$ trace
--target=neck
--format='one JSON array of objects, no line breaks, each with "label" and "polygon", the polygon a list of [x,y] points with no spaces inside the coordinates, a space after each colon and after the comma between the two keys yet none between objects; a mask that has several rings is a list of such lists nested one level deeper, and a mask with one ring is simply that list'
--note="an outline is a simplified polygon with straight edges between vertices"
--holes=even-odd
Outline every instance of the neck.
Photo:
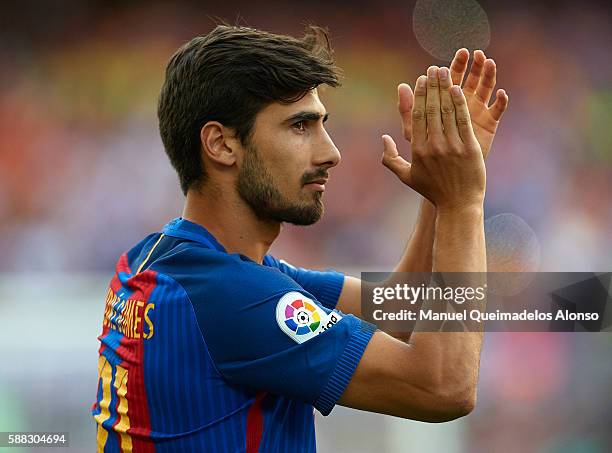
[{"label": "neck", "polygon": [[203,226],[224,246],[228,253],[238,253],[246,256],[258,263],[262,263],[264,257],[281,230],[281,223],[272,221],[263,221],[256,216],[250,207],[239,196],[235,191],[224,191],[219,188],[207,187],[205,193],[201,193],[195,190],[190,190],[187,195],[182,216],[185,219]]}]

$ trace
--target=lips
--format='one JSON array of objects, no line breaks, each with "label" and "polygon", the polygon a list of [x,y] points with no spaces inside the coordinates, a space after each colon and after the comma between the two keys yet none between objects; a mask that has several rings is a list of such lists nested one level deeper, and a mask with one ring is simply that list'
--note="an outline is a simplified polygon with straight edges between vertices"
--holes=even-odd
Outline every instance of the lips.
[{"label": "lips", "polygon": [[324,192],[325,190],[325,185],[327,181],[327,179],[323,178],[320,179],[312,180],[303,185],[305,188],[312,189],[319,192]]},{"label": "lips", "polygon": [[324,178],[320,179],[318,179],[310,181],[305,183],[305,185],[311,184],[315,184],[324,185],[326,184],[328,180]]}]

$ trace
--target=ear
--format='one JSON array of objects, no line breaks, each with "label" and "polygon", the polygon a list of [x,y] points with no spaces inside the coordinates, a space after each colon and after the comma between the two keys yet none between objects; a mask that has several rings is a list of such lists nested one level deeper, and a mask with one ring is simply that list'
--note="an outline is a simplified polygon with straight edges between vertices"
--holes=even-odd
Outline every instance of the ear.
[{"label": "ear", "polygon": [[203,154],[209,159],[219,164],[229,166],[233,165],[236,161],[236,149],[237,141],[231,129],[227,128],[217,121],[208,121],[202,128],[200,132],[200,138]]}]

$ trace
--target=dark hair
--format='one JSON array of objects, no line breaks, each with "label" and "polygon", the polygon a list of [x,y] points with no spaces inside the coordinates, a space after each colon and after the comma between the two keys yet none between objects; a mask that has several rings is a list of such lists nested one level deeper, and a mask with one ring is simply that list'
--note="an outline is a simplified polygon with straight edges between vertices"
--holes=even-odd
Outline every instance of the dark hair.
[{"label": "dark hair", "polygon": [[310,90],[322,84],[339,87],[339,71],[335,64],[327,32],[320,27],[308,26],[302,39],[271,33],[246,27],[219,25],[206,36],[194,38],[179,49],[171,58],[166,69],[166,78],[161,91],[158,107],[159,130],[166,152],[179,177],[181,188],[184,194],[195,185],[199,186],[206,181],[206,173],[201,158],[200,130],[206,122],[213,120],[233,129],[243,144],[248,143],[256,115],[263,108],[273,102],[290,103],[299,100]]}]

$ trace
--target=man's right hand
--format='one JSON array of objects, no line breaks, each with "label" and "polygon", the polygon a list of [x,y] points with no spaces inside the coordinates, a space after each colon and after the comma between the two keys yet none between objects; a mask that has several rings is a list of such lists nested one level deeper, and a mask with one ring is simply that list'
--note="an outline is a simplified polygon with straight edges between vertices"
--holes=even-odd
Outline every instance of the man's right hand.
[{"label": "man's right hand", "polygon": [[[427,77],[422,76],[417,80],[412,117],[413,130],[412,164],[401,158],[391,137],[383,136],[385,148],[383,162],[405,183],[432,201],[437,206],[432,271],[437,272],[464,272],[471,286],[480,285],[486,268],[486,250],[484,236],[483,204],[486,177],[483,156],[473,131],[465,98],[458,86],[453,86],[448,68],[429,67]],[[382,332],[375,332],[339,402],[345,406],[417,420],[435,422],[451,420],[469,413],[475,407],[480,354],[483,336],[481,331],[467,332],[456,335],[449,332],[431,332],[419,319],[408,344],[393,338]],[[432,309],[439,301],[424,301],[422,310]],[[477,308],[484,312],[486,304],[484,300]]]},{"label": "man's right hand", "polygon": [[484,162],[481,150],[473,130],[465,96],[459,86],[453,86],[449,69],[432,66],[427,70],[427,76],[421,76],[417,79],[412,114],[412,163],[408,162],[399,155],[396,144],[389,135],[383,135],[384,148],[383,164],[396,174],[400,180],[430,200],[438,209],[449,210],[474,206],[482,207],[486,184],[486,175]]}]

